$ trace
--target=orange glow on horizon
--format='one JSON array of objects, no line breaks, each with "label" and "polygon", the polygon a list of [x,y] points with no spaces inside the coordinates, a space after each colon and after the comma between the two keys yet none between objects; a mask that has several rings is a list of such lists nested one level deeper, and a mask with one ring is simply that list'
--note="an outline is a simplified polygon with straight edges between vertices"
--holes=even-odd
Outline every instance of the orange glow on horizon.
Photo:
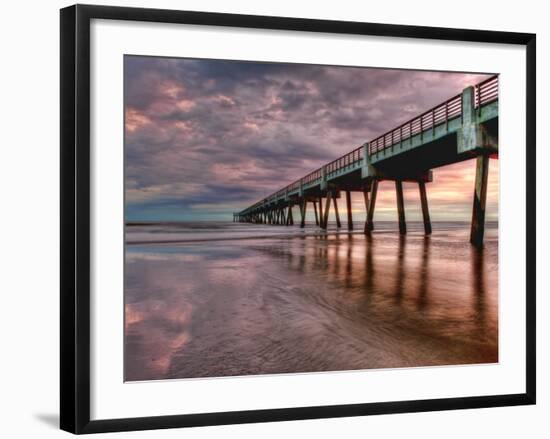
[{"label": "orange glow on horizon", "polygon": [[[474,189],[476,161],[473,159],[433,170],[433,181],[426,184],[431,221],[467,221],[471,220],[472,198]],[[397,221],[397,215],[395,185],[393,181],[383,181],[379,183],[375,212],[375,220],[390,221]],[[490,160],[487,197],[486,214],[486,220],[498,220],[499,174],[498,159]],[[407,220],[418,221],[422,220],[422,216],[418,186],[414,183],[407,182],[403,184],[406,215]],[[364,221],[366,210],[363,195],[352,191],[352,212],[354,221]],[[337,201],[341,220],[346,222],[347,212],[344,192]],[[333,209],[331,208],[330,220],[335,220]],[[308,211],[308,215],[314,215],[311,207]]]}]

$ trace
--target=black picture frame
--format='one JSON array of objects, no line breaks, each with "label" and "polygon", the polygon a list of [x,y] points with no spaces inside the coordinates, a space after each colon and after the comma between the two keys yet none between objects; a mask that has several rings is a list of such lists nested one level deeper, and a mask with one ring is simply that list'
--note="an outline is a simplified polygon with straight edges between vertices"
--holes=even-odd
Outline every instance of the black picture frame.
[{"label": "black picture frame", "polygon": [[[60,396],[60,425],[62,429],[74,433],[89,433],[293,420],[351,416],[536,404],[535,278],[536,234],[535,224],[536,96],[536,38],[535,34],[321,20],[168,10],[80,5],[63,8],[60,14],[61,156],[61,249]],[[90,23],[92,19],[120,20],[314,32],[426,39],[513,44],[526,46],[526,144],[527,148],[526,217],[526,392],[515,394],[375,403],[338,405],[213,413],[188,414],[120,419],[90,420],[90,149]]]}]

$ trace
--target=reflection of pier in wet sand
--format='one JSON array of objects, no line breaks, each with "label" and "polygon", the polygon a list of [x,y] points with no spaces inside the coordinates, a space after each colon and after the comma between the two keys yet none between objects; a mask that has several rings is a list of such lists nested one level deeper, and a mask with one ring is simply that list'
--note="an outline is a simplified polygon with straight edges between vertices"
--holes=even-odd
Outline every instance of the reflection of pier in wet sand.
[{"label": "reflection of pier in wet sand", "polygon": [[[427,236],[399,237],[379,236],[373,238],[368,234],[365,238],[350,233],[302,238],[302,250],[297,256],[293,251],[279,253],[291,269],[303,274],[312,274],[320,271],[326,273],[325,282],[336,289],[344,285],[342,292],[347,298],[350,289],[364,292],[358,298],[358,306],[364,307],[365,315],[376,313],[380,316],[394,313],[406,315],[408,319],[428,319],[422,326],[431,327],[430,332],[437,333],[440,327],[442,336],[454,325],[460,326],[465,339],[475,340],[487,335],[487,325],[492,326],[489,331],[496,331],[496,321],[487,321],[486,273],[484,267],[484,250],[469,248],[469,258],[463,259],[470,262],[470,269],[464,269],[463,263],[457,261],[453,263],[446,258],[442,260],[431,260],[431,252],[441,253],[444,242],[431,243],[432,238]],[[462,290],[448,291],[453,297],[449,299],[441,296],[443,290],[449,290],[446,286],[438,288],[437,284],[453,284]],[[308,238],[322,243],[314,253],[306,251]],[[360,241],[366,250],[363,258],[354,247],[354,242]],[[459,287],[456,283],[458,273],[464,283]],[[398,247],[392,255],[389,250],[396,242]],[[496,297],[490,298],[491,306],[496,307]],[[407,252],[407,245],[412,247]],[[310,265],[308,259],[314,260]],[[382,254],[377,256],[377,250]]]},{"label": "reflection of pier in wet sand", "polygon": [[128,380],[190,377],[327,371],[359,369],[485,363],[498,362],[497,251],[496,229],[490,227],[484,248],[480,250],[467,244],[467,227],[444,230],[433,236],[424,236],[421,225],[405,236],[379,231],[373,236],[347,233],[267,239],[226,241],[196,244],[134,246],[127,255],[126,348],[126,376]]}]

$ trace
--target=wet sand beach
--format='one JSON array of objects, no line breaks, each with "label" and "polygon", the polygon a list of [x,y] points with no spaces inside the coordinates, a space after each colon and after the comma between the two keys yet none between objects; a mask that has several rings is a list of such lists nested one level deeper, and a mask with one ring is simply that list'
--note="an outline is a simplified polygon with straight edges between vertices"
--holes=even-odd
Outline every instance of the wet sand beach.
[{"label": "wet sand beach", "polygon": [[359,232],[319,234],[315,227],[256,226],[230,223],[195,224],[134,225],[126,227],[125,302],[125,379],[129,381],[162,379],[350,370],[361,369],[492,363],[498,361],[498,244],[496,224],[488,224],[484,250],[475,250],[468,242],[469,228],[465,223],[434,223],[434,235],[425,238],[419,224],[411,224],[406,237],[400,237],[392,224],[379,226],[370,238]]}]

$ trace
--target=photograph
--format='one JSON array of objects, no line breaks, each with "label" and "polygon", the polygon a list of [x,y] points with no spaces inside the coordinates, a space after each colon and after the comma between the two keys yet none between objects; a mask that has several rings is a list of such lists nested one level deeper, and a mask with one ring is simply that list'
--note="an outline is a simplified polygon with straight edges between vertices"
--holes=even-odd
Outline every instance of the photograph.
[{"label": "photograph", "polygon": [[544,142],[549,68],[550,26],[542,3],[463,0],[452,9],[439,1],[321,2],[227,0],[147,1],[111,0],[81,4],[35,1],[5,3],[3,27],[3,144],[6,156],[2,170],[3,270],[2,361],[4,419],[1,437],[50,439],[99,434],[106,438],[202,439],[361,438],[405,439],[550,438],[550,379],[540,379],[548,364],[550,300],[540,300],[550,287],[545,250],[550,247],[550,203],[549,141]]},{"label": "photograph", "polygon": [[375,369],[464,366],[499,363],[499,72],[410,70],[372,66],[328,65],[229,59],[187,58],[125,54],[123,58],[124,172],[124,382],[279,374],[328,373]]}]

